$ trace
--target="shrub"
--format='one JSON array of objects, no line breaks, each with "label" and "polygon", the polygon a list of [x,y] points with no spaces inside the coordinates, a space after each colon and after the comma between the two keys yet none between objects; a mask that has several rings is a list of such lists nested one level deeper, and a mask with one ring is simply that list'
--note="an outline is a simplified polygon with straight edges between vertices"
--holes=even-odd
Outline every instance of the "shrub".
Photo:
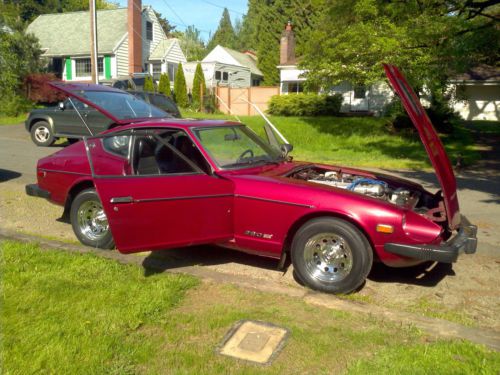
[{"label": "shrub", "polygon": [[146,77],[145,78],[143,90],[146,92],[154,92],[154,86],[153,81],[151,77],[148,76]]},{"label": "shrub", "polygon": [[278,95],[272,97],[269,103],[268,112],[273,115],[292,116],[309,116],[332,115],[337,115],[340,111],[343,99],[341,94],[327,95],[320,95],[311,93],[305,94],[300,94]]},{"label": "shrub", "polygon": [[[196,67],[195,74],[193,81],[192,94],[192,98],[193,106],[198,107],[200,106],[200,100],[202,96],[205,96],[206,90],[205,78],[203,73],[202,68],[200,63],[198,63]],[[201,92],[202,89],[202,95],[201,95],[200,96]],[[201,90],[200,89],[201,86]]]},{"label": "shrub", "polygon": [[54,74],[50,73],[35,73],[27,76],[24,80],[24,84],[26,91],[26,95],[28,99],[34,102],[46,104],[53,103],[64,100],[65,96],[63,93],[55,89],[48,85],[48,82],[55,81],[61,81]]},{"label": "shrub", "polygon": [[179,63],[177,71],[175,76],[174,83],[174,93],[175,97],[174,98],[178,106],[185,108],[188,104],[188,100],[186,84],[183,68],[181,63]]},{"label": "shrub", "polygon": [[158,91],[159,89],[159,93],[161,93],[165,95],[170,97],[172,94],[170,84],[170,79],[168,75],[168,73],[162,73],[160,77],[159,86]]},{"label": "shrub", "polygon": [[9,116],[17,116],[21,114],[29,111],[32,106],[32,103],[28,101],[22,96],[14,92],[13,92],[0,99],[0,113]]}]

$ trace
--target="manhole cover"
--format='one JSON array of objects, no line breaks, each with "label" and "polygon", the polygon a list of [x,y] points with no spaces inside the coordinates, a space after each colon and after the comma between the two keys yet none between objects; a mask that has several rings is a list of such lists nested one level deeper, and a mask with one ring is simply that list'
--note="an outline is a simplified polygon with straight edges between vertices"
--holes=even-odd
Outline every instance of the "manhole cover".
[{"label": "manhole cover", "polygon": [[282,348],[289,333],[287,329],[265,322],[244,320],[237,322],[227,334],[218,350],[220,354],[262,364],[269,364],[277,355]]}]

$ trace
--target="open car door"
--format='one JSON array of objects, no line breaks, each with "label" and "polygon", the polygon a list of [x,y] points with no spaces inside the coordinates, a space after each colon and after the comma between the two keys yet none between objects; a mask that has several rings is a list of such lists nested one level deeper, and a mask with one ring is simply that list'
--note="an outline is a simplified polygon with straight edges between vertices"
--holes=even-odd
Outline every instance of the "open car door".
[{"label": "open car door", "polygon": [[211,175],[198,157],[199,151],[186,133],[180,129],[146,129],[117,132],[84,139],[87,151],[95,186],[106,214],[115,243],[120,252],[127,253],[149,250],[169,248],[230,240],[233,236],[233,185],[230,181]]}]

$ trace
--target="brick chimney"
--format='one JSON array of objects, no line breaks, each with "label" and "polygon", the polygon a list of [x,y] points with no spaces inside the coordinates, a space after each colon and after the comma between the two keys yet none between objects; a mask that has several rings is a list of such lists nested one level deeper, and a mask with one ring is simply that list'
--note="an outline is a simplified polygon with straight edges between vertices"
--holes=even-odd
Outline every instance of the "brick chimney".
[{"label": "brick chimney", "polygon": [[280,65],[292,65],[296,63],[295,52],[295,40],[291,22],[289,20],[282,34],[280,42]]},{"label": "brick chimney", "polygon": [[129,73],[143,72],[142,61],[142,38],[141,40],[142,32],[142,5],[141,0],[128,0],[128,43]]}]

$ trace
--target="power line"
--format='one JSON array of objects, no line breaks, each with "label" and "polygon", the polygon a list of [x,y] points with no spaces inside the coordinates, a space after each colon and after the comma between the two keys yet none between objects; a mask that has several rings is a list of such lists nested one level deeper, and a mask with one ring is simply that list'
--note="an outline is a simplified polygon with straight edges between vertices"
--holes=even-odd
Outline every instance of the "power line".
[{"label": "power line", "polygon": [[201,0],[204,2],[215,7],[223,9],[227,9],[228,11],[242,15],[245,15],[245,13],[229,8],[228,7],[219,5],[214,3],[207,0]]}]

